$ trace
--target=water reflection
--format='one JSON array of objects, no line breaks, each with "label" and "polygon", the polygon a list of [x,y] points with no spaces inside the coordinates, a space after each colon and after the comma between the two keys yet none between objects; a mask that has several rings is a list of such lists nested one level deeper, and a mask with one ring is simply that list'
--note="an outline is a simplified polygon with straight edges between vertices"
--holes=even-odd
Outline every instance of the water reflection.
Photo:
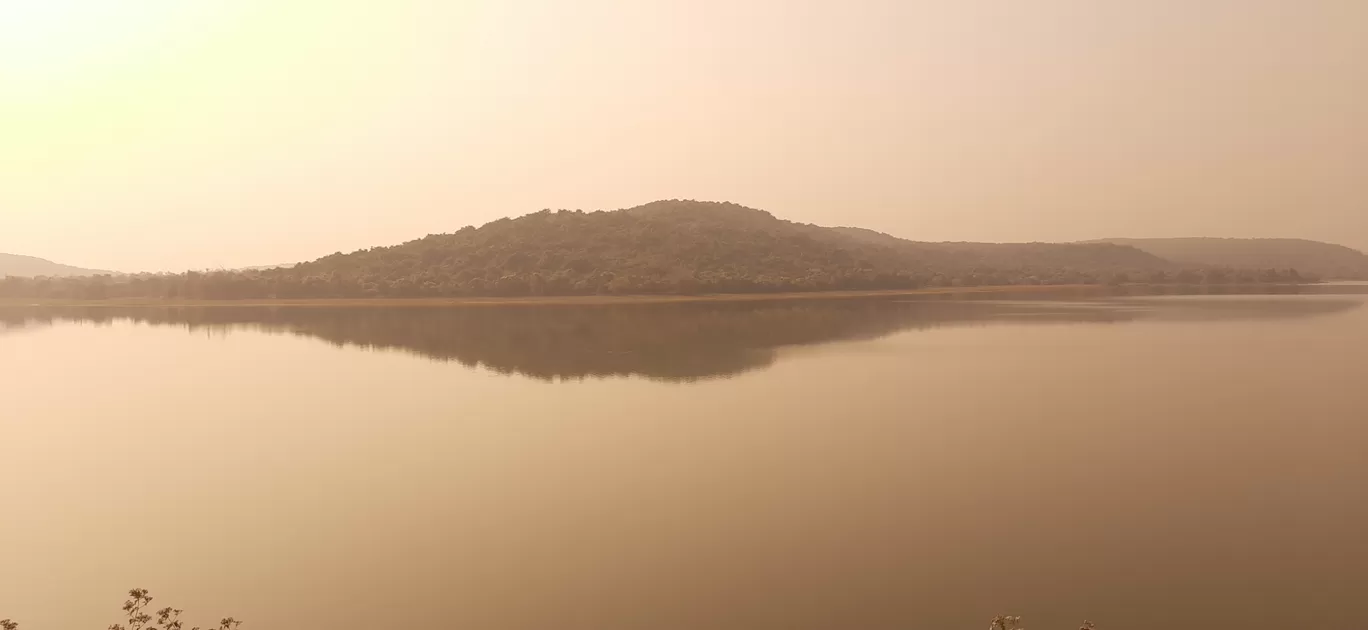
[{"label": "water reflection", "polygon": [[343,347],[405,351],[431,359],[546,380],[630,375],[679,382],[728,377],[773,365],[781,348],[841,341],[875,339],[902,331],[1011,322],[1044,324],[1119,323],[1143,320],[1215,320],[1313,317],[1347,311],[1362,305],[1356,300],[1315,297],[1248,296],[1140,297],[1081,301],[865,300],[655,305],[423,308],[229,307],[31,307],[0,310],[0,333],[69,322],[104,324],[121,321],[158,326],[179,326],[191,331],[251,331],[312,337]]},{"label": "water reflection", "polygon": [[[1074,295],[1051,301],[866,301],[588,308],[421,309],[217,308],[0,309],[0,364],[0,499],[0,613],[33,628],[106,627],[119,590],[142,585],[197,615],[235,614],[262,628],[352,628],[382,601],[388,626],[496,630],[800,630],[976,627],[997,611],[1021,612],[1038,628],[1068,628],[1089,617],[1109,628],[1354,628],[1368,584],[1368,501],[1364,501],[1368,338],[1363,296],[1191,296],[1102,298]],[[685,387],[616,377],[548,387],[534,378],[491,378],[456,361],[547,379],[629,374],[674,381],[751,372],[744,378]]]}]

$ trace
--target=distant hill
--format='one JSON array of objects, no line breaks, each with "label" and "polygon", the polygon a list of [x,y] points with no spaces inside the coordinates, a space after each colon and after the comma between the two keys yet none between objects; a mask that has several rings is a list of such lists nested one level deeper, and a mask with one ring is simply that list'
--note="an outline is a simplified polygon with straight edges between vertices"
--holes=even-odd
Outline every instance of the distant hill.
[{"label": "distant hill", "polygon": [[286,263],[283,264],[251,266],[239,268],[235,271],[262,271],[274,269],[285,269],[294,267],[297,263]]},{"label": "distant hill", "polygon": [[730,203],[670,199],[616,211],[543,211],[390,246],[336,254],[286,268],[133,276],[114,279],[74,280],[66,284],[0,283],[0,296],[100,299],[111,297],[215,299],[506,296],[624,294],[752,293],[1029,284],[1069,284],[1152,283],[1215,284],[1300,281],[1292,274],[1237,272],[1219,269],[1190,269],[1123,243],[1050,244],[924,243],[858,228],[831,228],[782,220],[767,212]]},{"label": "distant hill", "polygon": [[1368,255],[1352,248],[1315,241],[1296,239],[1169,238],[1165,239],[1106,239],[1100,242],[1131,246],[1183,265],[1210,265],[1237,268],[1268,269],[1295,269],[1325,278],[1348,279],[1368,279]]},{"label": "distant hill", "polygon": [[107,271],[80,268],[56,263],[44,259],[28,256],[0,253],[0,277],[10,276],[29,277],[45,276],[56,277],[85,276],[112,273]]},{"label": "distant hill", "polygon": [[544,211],[397,245],[329,256],[288,270],[283,276],[304,279],[338,275],[374,294],[540,294],[792,291],[850,288],[899,288],[941,284],[1006,284],[1030,282],[1088,282],[1112,272],[1169,268],[1168,262],[1133,248],[1108,244],[922,244],[868,231],[801,224],[779,219],[767,212],[729,203],[670,200],[612,212]]}]

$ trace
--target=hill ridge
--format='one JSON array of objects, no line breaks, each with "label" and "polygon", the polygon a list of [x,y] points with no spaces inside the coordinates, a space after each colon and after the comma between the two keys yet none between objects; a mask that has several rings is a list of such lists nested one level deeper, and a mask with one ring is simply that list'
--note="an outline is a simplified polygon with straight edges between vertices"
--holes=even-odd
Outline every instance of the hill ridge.
[{"label": "hill ridge", "polygon": [[928,243],[899,238],[864,228],[832,228],[784,220],[766,211],[734,203],[672,199],[611,211],[545,210],[395,244],[337,253],[288,268],[132,276],[114,280],[96,279],[39,287],[13,282],[0,285],[0,295],[98,298],[113,297],[224,299],[375,298],[631,294],[754,293],[1046,284],[1298,282],[1305,278],[1287,270],[1257,273],[1219,269],[1189,269],[1134,246],[1112,243]]},{"label": "hill ridge", "polygon": [[1368,254],[1347,246],[1302,238],[1284,238],[1174,237],[1170,238],[1109,238],[1089,242],[1106,242],[1132,246],[1181,264],[1194,264],[1244,268],[1295,268],[1321,277],[1343,279],[1368,279]]},{"label": "hill ridge", "polygon": [[34,256],[4,253],[0,253],[0,277],[10,276],[27,277],[47,276],[58,277],[100,275],[113,273],[109,271],[82,268],[58,263]]}]

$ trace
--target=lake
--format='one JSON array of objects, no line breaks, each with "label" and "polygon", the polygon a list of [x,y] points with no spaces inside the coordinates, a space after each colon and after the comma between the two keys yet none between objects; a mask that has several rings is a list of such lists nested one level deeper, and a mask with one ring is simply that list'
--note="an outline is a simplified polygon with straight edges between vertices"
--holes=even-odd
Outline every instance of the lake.
[{"label": "lake", "polygon": [[1004,300],[902,299],[675,305],[440,308],[6,308],[0,312],[0,611],[28,630],[103,628],[117,621],[125,590],[139,585],[206,626],[229,614],[248,621],[243,629],[400,627],[496,630],[806,630],[981,629],[994,614],[1021,614],[1031,630],[1073,629],[1086,617],[1105,630],[1359,628],[1368,580],[1368,319],[1363,287],[1343,286],[1300,295],[1228,295]]}]

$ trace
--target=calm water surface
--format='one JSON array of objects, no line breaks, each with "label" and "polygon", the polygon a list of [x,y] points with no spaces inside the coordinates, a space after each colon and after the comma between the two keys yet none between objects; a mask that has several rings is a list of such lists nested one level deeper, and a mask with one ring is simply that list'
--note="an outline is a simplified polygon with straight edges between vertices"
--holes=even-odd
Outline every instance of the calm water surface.
[{"label": "calm water surface", "polygon": [[103,628],[116,621],[123,590],[142,585],[204,624],[233,613],[254,628],[466,628],[484,630],[785,630],[978,629],[996,613],[1025,614],[1032,629],[1074,628],[1085,618],[1119,629],[1360,627],[1368,576],[1368,321],[1363,295],[1144,297],[1046,302],[858,301],[802,304],[430,309],[10,309],[0,311],[0,613],[29,630]]}]

